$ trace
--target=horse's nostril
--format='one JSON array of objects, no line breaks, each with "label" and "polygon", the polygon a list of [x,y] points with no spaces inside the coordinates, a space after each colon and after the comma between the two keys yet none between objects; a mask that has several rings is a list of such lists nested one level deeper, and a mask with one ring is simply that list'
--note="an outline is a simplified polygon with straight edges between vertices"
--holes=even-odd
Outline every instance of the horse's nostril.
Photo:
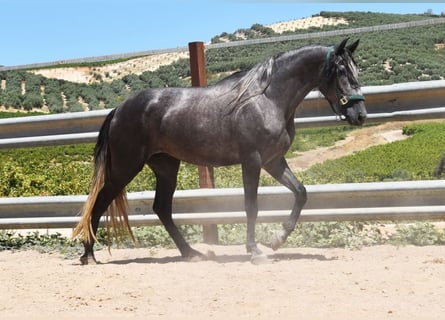
[{"label": "horse's nostril", "polygon": [[362,123],[366,120],[367,116],[367,114],[362,112],[359,112],[358,117],[358,121],[359,119],[360,123]]}]

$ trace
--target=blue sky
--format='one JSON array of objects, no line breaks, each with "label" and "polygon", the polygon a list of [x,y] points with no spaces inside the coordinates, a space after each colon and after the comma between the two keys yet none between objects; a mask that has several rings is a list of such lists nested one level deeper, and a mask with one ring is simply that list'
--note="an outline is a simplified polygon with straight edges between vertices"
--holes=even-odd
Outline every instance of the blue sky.
[{"label": "blue sky", "polygon": [[233,32],[240,28],[248,28],[256,22],[265,25],[277,22],[307,17],[322,11],[366,11],[396,13],[422,13],[431,8],[436,15],[445,12],[445,3],[394,3],[316,2],[249,0],[240,1],[228,0],[123,0],[0,0],[0,65],[10,66],[35,63],[130,52],[181,47],[192,41],[201,41],[208,42],[214,36],[224,32]]}]

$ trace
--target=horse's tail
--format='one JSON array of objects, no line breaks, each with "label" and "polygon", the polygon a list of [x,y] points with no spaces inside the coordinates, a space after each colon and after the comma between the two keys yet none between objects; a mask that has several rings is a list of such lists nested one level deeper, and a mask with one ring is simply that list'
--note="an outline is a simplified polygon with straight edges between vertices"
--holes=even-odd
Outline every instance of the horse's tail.
[{"label": "horse's tail", "polygon": [[[99,193],[102,189],[107,178],[110,174],[111,166],[111,158],[108,151],[109,141],[109,131],[110,125],[115,113],[115,108],[108,115],[101,127],[94,152],[94,171],[89,196],[81,211],[82,215],[78,225],[74,228],[72,238],[80,237],[85,242],[90,244],[95,240],[97,241],[91,222],[94,207]],[[136,242],[130,226],[128,218],[128,204],[125,189],[122,189],[109,206],[107,210],[106,217],[108,244],[111,245],[110,236],[111,232],[110,221],[114,232],[114,235],[117,241],[128,233],[133,241]]]}]

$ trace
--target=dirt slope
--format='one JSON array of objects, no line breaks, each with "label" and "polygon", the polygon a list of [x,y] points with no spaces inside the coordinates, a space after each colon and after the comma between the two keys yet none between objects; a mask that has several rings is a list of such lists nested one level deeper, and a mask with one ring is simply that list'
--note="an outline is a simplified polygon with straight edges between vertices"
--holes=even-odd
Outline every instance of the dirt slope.
[{"label": "dirt slope", "polygon": [[300,171],[308,168],[315,164],[324,162],[326,160],[339,158],[368,148],[372,146],[388,143],[407,138],[408,137],[402,134],[402,128],[411,122],[389,122],[376,126],[363,128],[350,132],[346,139],[338,142],[332,147],[322,147],[302,153],[296,157],[288,160],[290,168],[294,171]]}]

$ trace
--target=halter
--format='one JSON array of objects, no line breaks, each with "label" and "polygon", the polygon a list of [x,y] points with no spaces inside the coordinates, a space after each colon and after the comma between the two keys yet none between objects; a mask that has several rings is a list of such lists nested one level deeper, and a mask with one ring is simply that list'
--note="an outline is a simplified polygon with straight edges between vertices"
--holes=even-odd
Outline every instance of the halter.
[{"label": "halter", "polygon": [[[362,95],[343,95],[340,91],[337,86],[336,94],[338,102],[338,105],[344,108],[347,108],[351,103],[359,101],[365,101],[365,97]],[[330,46],[327,53],[325,67],[325,73],[328,78],[329,78],[330,74],[329,72],[330,68],[330,61],[332,53],[334,50],[334,46]],[[327,99],[329,103],[331,108],[335,114],[339,116],[341,120],[346,120],[346,119],[343,115],[329,99]]]}]

